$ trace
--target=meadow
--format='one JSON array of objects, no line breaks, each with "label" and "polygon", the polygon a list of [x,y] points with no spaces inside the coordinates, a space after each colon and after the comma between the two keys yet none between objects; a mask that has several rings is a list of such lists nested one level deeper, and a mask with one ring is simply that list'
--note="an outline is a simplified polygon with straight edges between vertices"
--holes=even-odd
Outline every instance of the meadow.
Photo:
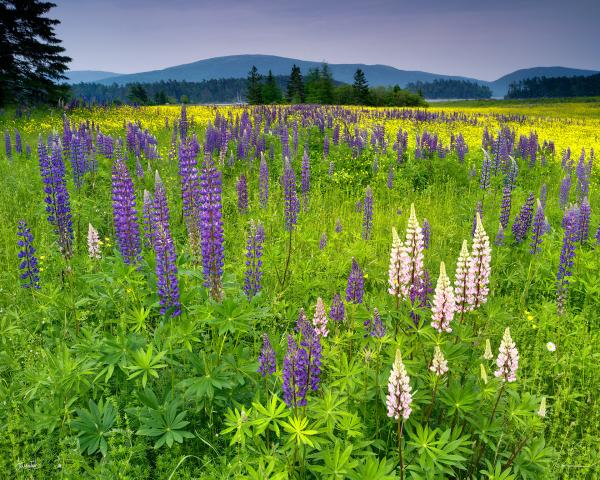
[{"label": "meadow", "polygon": [[595,102],[524,103],[443,104],[420,110],[329,106],[214,106],[104,107],[1,112],[0,166],[0,478],[299,479],[590,479],[599,477],[600,311],[600,177],[594,154],[600,151],[600,116]]}]

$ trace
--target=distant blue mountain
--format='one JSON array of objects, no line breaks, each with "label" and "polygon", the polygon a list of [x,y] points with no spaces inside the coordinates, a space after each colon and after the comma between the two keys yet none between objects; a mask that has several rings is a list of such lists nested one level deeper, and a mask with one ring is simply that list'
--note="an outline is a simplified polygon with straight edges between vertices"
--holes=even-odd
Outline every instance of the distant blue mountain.
[{"label": "distant blue mountain", "polygon": [[[249,54],[217,57],[162,69],[131,74],[119,74],[97,71],[78,71],[68,72],[69,83],[86,82],[95,82],[108,85],[113,83],[124,84],[135,82],[152,82],[174,80],[198,82],[204,80],[224,78],[245,78],[252,66],[256,66],[260,73],[265,74],[270,70],[276,75],[288,75],[293,64],[298,65],[305,76],[310,69],[320,67],[323,62],[302,60],[270,55]],[[590,70],[584,70],[561,67],[540,67],[518,70],[491,82],[468,77],[446,75],[427,72],[402,70],[385,65],[347,64],[329,64],[333,78],[343,83],[352,83],[354,74],[357,68],[361,68],[371,86],[389,86],[398,85],[404,88],[408,83],[420,81],[429,82],[438,79],[459,79],[473,81],[491,88],[494,96],[504,96],[507,92],[510,83],[535,76],[566,76],[591,75],[598,72]]]},{"label": "distant blue mountain", "polygon": [[494,96],[503,96],[508,92],[508,88],[511,83],[520,81],[528,78],[539,77],[555,77],[592,76],[599,71],[570,68],[557,66],[551,67],[536,67],[517,70],[489,83],[489,85],[492,90]]},{"label": "distant blue mountain", "polygon": [[71,84],[83,82],[96,82],[109,77],[113,77],[121,75],[121,74],[113,72],[102,71],[88,70],[84,70],[80,71],[70,71],[66,73],[67,79],[68,77],[67,83]]}]

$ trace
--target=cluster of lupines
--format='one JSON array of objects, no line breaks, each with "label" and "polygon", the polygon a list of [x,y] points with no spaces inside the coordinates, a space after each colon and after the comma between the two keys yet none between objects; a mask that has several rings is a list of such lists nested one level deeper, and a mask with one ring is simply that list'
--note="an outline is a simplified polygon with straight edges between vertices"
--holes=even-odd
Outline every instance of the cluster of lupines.
[{"label": "cluster of lupines", "polygon": [[401,249],[400,258],[400,269],[399,280],[401,292],[404,299],[410,299],[411,293],[419,289],[423,285],[424,269],[423,261],[424,241],[423,232],[417,219],[414,204],[411,204],[410,214],[407,225],[405,241]]},{"label": "cluster of lupines", "polygon": [[179,285],[177,276],[176,255],[175,247],[171,234],[169,222],[170,215],[167,202],[166,191],[158,172],[156,172],[155,181],[155,188],[151,218],[152,218],[153,244],[156,257],[156,266],[157,284],[159,299],[161,307],[160,314],[164,314],[170,311],[172,318],[181,314],[181,306],[179,296]]},{"label": "cluster of lupines", "polygon": [[141,243],[140,239],[136,208],[136,200],[133,183],[130,176],[126,165],[121,156],[118,156],[113,164],[112,175],[112,186],[113,216],[118,248],[122,256],[125,263],[129,265],[137,264],[141,259]]},{"label": "cluster of lupines", "polygon": [[265,238],[263,225],[259,222],[255,223],[251,220],[250,228],[247,240],[246,265],[244,291],[249,301],[262,289],[262,259],[264,238]]},{"label": "cluster of lupines", "polygon": [[39,271],[38,260],[35,254],[36,251],[33,245],[34,238],[29,228],[24,220],[20,220],[18,224],[17,233],[19,238],[17,244],[19,248],[18,259],[20,260],[19,269],[21,271],[20,278],[23,282],[21,287],[28,288],[40,289],[39,279]]},{"label": "cluster of lupines", "polygon": [[373,192],[370,186],[367,186],[364,199],[363,206],[363,215],[362,238],[366,240],[371,238],[373,226]]},{"label": "cluster of lupines", "polygon": [[221,197],[222,185],[221,172],[216,169],[212,163],[212,158],[206,157],[201,175],[200,208],[202,254],[203,270],[205,285],[209,289],[211,297],[216,300],[221,300],[221,278],[223,273],[224,257],[222,209],[222,201]]},{"label": "cluster of lupines", "polygon": [[200,192],[199,190],[198,169],[196,165],[196,147],[194,143],[190,142],[180,144],[178,152],[179,170],[181,185],[182,207],[188,233],[188,237],[193,255],[198,258],[199,254],[200,240],[199,217]]},{"label": "cluster of lupines", "polygon": [[48,154],[46,146],[41,139],[38,146],[40,170],[44,185],[46,210],[49,215],[47,219],[55,228],[61,252],[66,259],[71,258],[73,250],[73,234],[70,201],[69,193],[66,186],[65,171],[65,166],[62,160],[61,149],[59,144],[54,141],[52,142],[50,158]]}]

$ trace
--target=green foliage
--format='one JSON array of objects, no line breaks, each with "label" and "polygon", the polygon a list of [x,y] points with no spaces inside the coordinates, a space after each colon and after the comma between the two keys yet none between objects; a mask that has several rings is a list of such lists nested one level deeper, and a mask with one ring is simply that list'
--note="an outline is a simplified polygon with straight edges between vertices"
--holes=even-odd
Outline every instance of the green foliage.
[{"label": "green foliage", "polygon": [[102,398],[97,405],[91,398],[88,403],[89,409],[77,409],[77,418],[72,421],[71,425],[78,433],[80,448],[90,454],[100,451],[106,457],[108,448],[107,439],[112,431],[117,415],[111,401],[104,403]]}]

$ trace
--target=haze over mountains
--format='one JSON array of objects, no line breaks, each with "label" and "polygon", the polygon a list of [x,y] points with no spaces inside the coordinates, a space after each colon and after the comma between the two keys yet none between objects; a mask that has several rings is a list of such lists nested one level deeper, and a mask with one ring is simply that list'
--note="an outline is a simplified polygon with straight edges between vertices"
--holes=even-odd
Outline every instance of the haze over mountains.
[{"label": "haze over mountains", "polygon": [[[323,62],[309,61],[270,55],[235,55],[212,58],[158,70],[129,74],[99,71],[71,71],[67,73],[68,83],[93,82],[109,85],[114,83],[123,84],[138,82],[157,82],[163,80],[197,81],[224,78],[245,78],[253,64],[264,75],[271,69],[274,75],[288,75],[293,64],[299,65],[304,75],[308,73],[309,69],[319,67]],[[357,68],[362,68],[371,86],[388,86],[399,85],[404,88],[408,83],[420,81],[429,82],[438,79],[459,79],[473,81],[491,88],[493,96],[501,97],[507,93],[510,83],[524,79],[539,76],[553,77],[560,76],[590,76],[598,71],[561,67],[537,67],[517,70],[490,82],[469,77],[445,75],[421,71],[408,71],[385,65],[368,65],[358,64],[329,64],[333,79],[352,84],[354,74]]]}]

